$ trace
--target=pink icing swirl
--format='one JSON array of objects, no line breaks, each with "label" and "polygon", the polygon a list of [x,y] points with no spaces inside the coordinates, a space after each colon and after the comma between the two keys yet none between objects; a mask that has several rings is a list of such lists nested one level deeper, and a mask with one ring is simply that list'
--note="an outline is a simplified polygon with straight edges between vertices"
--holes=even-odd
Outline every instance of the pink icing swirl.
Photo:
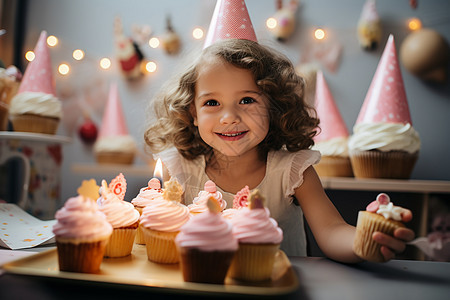
[{"label": "pink icing swirl", "polygon": [[222,193],[218,191],[214,182],[208,179],[204,186],[204,190],[199,192],[198,196],[193,199],[193,203],[188,206],[189,210],[194,213],[200,213],[208,211],[207,205],[206,204],[209,197],[212,196],[219,202],[222,212],[226,208],[227,202],[223,198]]},{"label": "pink icing swirl", "polygon": [[108,222],[105,215],[99,210],[96,202],[88,198],[84,198],[83,196],[76,196],[68,199],[63,207],[55,213],[55,217],[57,222],[53,227],[53,232],[57,238],[79,239],[85,241],[94,241],[106,238],[112,233],[113,228]]},{"label": "pink icing swirl", "polygon": [[159,231],[170,232],[176,232],[180,230],[181,226],[185,224],[190,218],[190,213],[188,208],[184,205],[175,201],[168,201],[163,199],[161,200],[154,200],[148,205],[143,208],[142,214],[140,218],[140,224],[146,228]]},{"label": "pink icing swirl", "polygon": [[108,222],[115,228],[130,226],[138,221],[140,216],[138,211],[134,207],[131,203],[124,201],[120,200],[117,196],[112,193],[112,197],[100,197],[97,201],[99,206],[99,210],[105,214]]},{"label": "pink icing swirl", "polygon": [[208,211],[194,216],[184,225],[181,227],[181,231],[176,237],[175,241],[179,247],[196,248],[205,251],[219,251],[228,250],[232,251],[237,250],[238,246],[237,239],[233,236],[231,223],[223,218],[220,214],[213,213]]},{"label": "pink icing swirl", "polygon": [[240,243],[265,243],[276,244],[281,243],[283,237],[283,233],[274,219],[270,217],[270,213],[268,208],[253,209],[245,208],[239,209],[231,220],[233,227],[233,233]]},{"label": "pink icing swirl", "polygon": [[[140,207],[144,207],[148,205],[152,201],[158,199],[163,199],[162,195],[164,191],[160,188],[155,189],[150,187],[143,187],[145,188],[141,188],[139,193],[135,198],[131,200],[131,203],[135,206]],[[150,186],[150,181],[149,184]]]}]

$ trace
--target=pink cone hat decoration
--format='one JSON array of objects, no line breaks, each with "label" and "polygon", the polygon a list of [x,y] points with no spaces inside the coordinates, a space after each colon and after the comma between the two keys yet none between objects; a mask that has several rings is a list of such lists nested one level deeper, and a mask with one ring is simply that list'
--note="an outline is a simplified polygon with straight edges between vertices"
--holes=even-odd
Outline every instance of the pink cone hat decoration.
[{"label": "pink cone hat decoration", "polygon": [[367,94],[357,119],[356,124],[363,123],[395,123],[412,124],[408,103],[396,50],[393,35],[390,35]]},{"label": "pink cone hat decoration", "polygon": [[53,79],[51,59],[49,51],[46,40],[47,40],[47,31],[42,31],[34,49],[35,59],[29,63],[26,69],[19,88],[18,93],[27,92],[39,92],[47,94],[51,94],[55,96],[55,84]]},{"label": "pink cone hat decoration", "polygon": [[206,48],[218,40],[229,39],[245,39],[257,42],[257,40],[251,20],[248,13],[244,0],[218,0],[217,1],[203,48]]},{"label": "pink cone hat decoration", "polygon": [[317,72],[315,101],[315,107],[317,114],[320,119],[320,124],[321,132],[313,139],[317,142],[324,141],[339,137],[348,137],[348,130],[331,93],[321,70]]},{"label": "pink cone hat decoration", "polygon": [[113,83],[110,87],[109,96],[106,108],[103,115],[102,124],[99,136],[102,137],[113,136],[128,135],[128,131],[119,95],[117,84]]}]

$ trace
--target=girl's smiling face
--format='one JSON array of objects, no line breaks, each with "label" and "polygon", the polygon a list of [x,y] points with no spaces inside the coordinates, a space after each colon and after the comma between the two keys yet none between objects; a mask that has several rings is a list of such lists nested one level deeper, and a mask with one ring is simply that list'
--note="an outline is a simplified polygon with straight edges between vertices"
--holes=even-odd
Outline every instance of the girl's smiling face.
[{"label": "girl's smiling face", "polygon": [[198,127],[201,138],[211,147],[227,156],[239,156],[251,151],[257,151],[256,147],[267,135],[269,127],[268,101],[261,93],[250,70],[238,68],[217,58],[213,63],[205,64],[200,67],[197,81],[195,87],[195,98],[193,114],[194,118],[194,125]]}]

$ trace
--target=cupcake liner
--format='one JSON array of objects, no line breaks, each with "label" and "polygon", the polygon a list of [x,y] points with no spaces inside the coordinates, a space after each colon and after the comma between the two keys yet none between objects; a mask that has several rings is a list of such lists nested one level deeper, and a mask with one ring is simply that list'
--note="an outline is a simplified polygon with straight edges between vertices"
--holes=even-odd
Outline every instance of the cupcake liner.
[{"label": "cupcake liner", "polygon": [[57,129],[60,121],[58,118],[46,117],[37,115],[29,114],[24,114],[22,115],[10,115],[10,119],[12,123],[14,131],[19,132],[28,132],[37,133],[52,134],[52,135],[56,134]]},{"label": "cupcake liner", "polygon": [[353,177],[353,172],[350,159],[349,157],[331,156],[322,156],[320,162],[314,166],[315,169],[318,175],[322,177]]},{"label": "cupcake liner", "polygon": [[56,238],[56,242],[59,267],[60,271],[90,273],[98,273],[100,269],[108,239],[92,242],[69,242],[69,241]]},{"label": "cupcake liner", "polygon": [[249,244],[239,243],[239,248],[234,257],[228,274],[231,277],[235,279],[247,281],[259,281],[270,280],[272,273],[276,254],[279,249],[279,244]]},{"label": "cupcake liner", "polygon": [[234,255],[236,251],[204,251],[194,248],[189,248],[179,247],[180,259],[180,263],[184,281],[189,282],[223,284]]},{"label": "cupcake liner", "polygon": [[134,153],[116,152],[100,152],[95,154],[97,163],[102,164],[121,164],[128,165],[133,164],[135,155]]},{"label": "cupcake liner", "polygon": [[366,151],[350,151],[350,158],[355,178],[378,178],[401,179],[409,179],[419,155],[418,152],[411,154],[405,151],[394,151],[384,152],[376,150]]},{"label": "cupcake liner", "polygon": [[[141,225],[139,225],[136,233],[135,242],[137,244],[144,245],[146,244],[145,241],[144,235],[142,231]],[[142,214],[143,207],[141,207],[135,206],[135,208],[139,213],[141,216]]]},{"label": "cupcake liner", "polygon": [[149,260],[153,262],[160,263],[165,263],[170,264],[179,262],[179,254],[175,242],[175,238],[179,232],[164,232],[148,229],[142,226],[141,226],[143,234],[145,238],[147,254]]},{"label": "cupcake liner", "polygon": [[378,214],[365,211],[359,211],[353,247],[354,252],[360,257],[366,260],[376,262],[385,262],[385,259],[380,250],[381,249],[381,245],[373,240],[373,233],[377,231],[393,236],[395,229],[400,227],[404,227],[403,223],[393,220],[387,219]]},{"label": "cupcake liner", "polygon": [[116,258],[117,257],[122,257],[130,255],[132,250],[137,230],[137,226],[136,228],[115,228],[109,240],[105,250],[104,257]]}]

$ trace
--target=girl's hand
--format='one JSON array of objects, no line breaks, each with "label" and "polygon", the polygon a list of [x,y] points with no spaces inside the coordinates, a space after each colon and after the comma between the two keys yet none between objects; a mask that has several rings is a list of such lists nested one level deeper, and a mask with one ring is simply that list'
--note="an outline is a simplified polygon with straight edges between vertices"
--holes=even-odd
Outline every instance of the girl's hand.
[{"label": "girl's hand", "polygon": [[[406,247],[406,242],[412,241],[415,236],[414,232],[411,229],[404,227],[398,228],[394,231],[394,237],[390,236],[381,232],[375,232],[373,235],[373,239],[377,242],[382,245],[381,251],[385,259],[388,260],[393,259],[397,253],[400,253],[404,251]],[[409,222],[412,218],[412,214],[410,210],[404,208],[404,212],[400,215],[402,215],[402,222]]]}]

